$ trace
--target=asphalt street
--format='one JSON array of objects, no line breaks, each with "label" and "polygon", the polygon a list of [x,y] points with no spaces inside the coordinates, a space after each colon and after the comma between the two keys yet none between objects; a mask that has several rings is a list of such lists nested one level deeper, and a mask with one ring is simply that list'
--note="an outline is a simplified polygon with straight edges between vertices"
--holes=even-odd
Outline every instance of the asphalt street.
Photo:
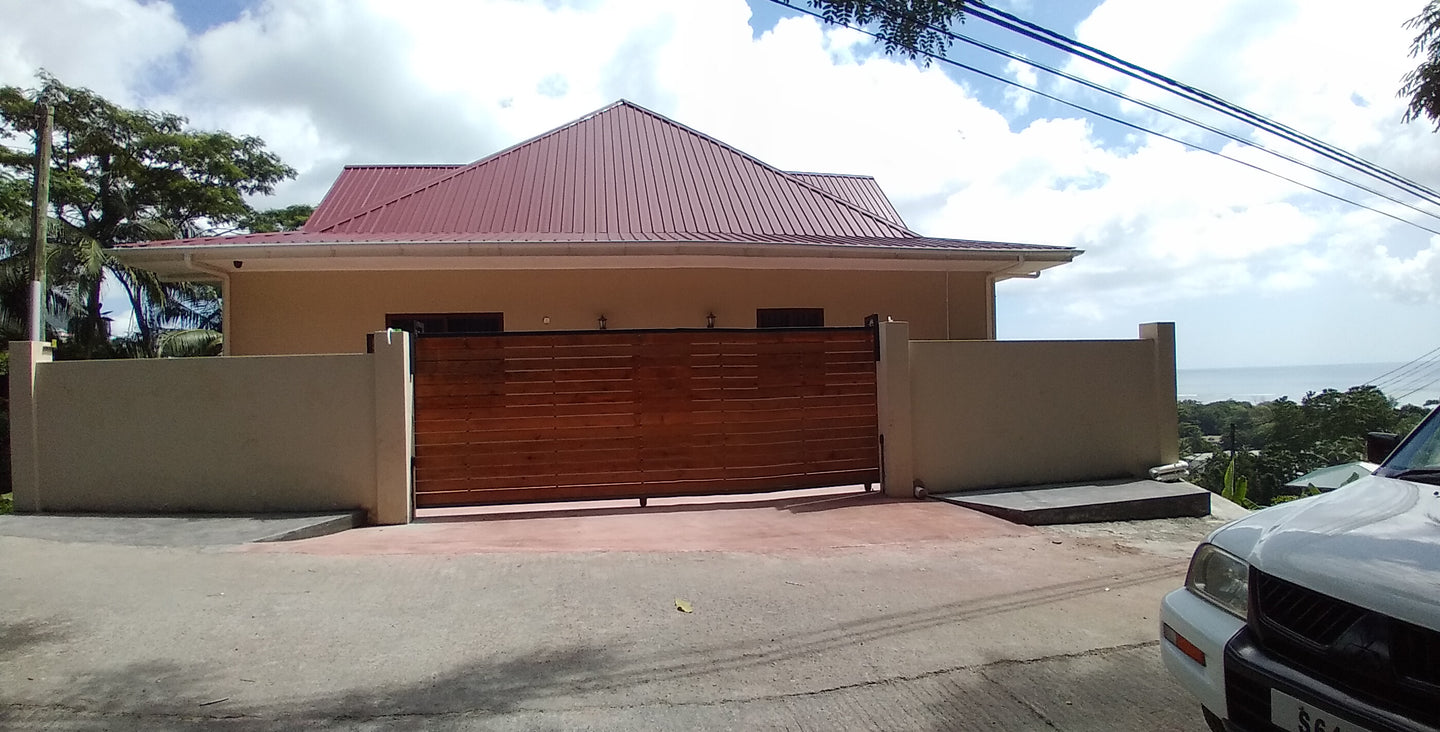
[{"label": "asphalt street", "polygon": [[[424,537],[493,530],[484,522],[369,529],[281,544],[230,546],[137,546],[0,535],[0,728],[26,730],[276,729],[716,730],[1204,730],[1196,705],[1166,676],[1158,660],[1156,617],[1158,598],[1181,582],[1189,551],[1219,520],[1195,519],[1044,529],[999,527],[960,508],[934,502],[936,521],[965,514],[952,538],[914,541],[887,534],[869,545],[770,551],[694,551],[677,535],[672,551],[493,551]],[[374,550],[386,535],[410,548],[392,555]],[[649,531],[665,532],[674,514],[654,513]],[[851,507],[849,521],[869,522],[865,507]]]}]

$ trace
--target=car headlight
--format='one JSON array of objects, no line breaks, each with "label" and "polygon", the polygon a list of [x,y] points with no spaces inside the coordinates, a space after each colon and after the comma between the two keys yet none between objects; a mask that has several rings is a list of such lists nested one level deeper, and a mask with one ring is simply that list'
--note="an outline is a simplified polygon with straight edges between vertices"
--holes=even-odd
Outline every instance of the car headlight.
[{"label": "car headlight", "polygon": [[1242,619],[1247,618],[1248,602],[1248,584],[1249,564],[1209,543],[1203,543],[1197,549],[1191,560],[1186,580],[1186,588],[1224,610]]}]

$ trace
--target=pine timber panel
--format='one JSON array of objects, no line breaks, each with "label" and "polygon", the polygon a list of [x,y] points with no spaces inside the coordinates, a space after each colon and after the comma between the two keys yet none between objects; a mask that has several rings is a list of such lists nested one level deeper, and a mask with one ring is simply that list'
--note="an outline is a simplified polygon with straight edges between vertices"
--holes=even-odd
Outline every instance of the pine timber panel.
[{"label": "pine timber panel", "polygon": [[736,493],[879,482],[874,330],[856,328],[792,330],[597,331],[578,333],[419,337],[415,343],[416,507],[520,502]]}]

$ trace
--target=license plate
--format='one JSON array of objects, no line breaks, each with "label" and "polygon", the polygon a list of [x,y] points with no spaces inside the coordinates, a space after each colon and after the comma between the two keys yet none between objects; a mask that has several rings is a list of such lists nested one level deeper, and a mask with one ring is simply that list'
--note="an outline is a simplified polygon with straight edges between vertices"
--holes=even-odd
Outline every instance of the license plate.
[{"label": "license plate", "polygon": [[1292,732],[1368,732],[1364,729],[1326,710],[1321,709],[1276,690],[1271,690],[1271,722],[1279,728]]}]

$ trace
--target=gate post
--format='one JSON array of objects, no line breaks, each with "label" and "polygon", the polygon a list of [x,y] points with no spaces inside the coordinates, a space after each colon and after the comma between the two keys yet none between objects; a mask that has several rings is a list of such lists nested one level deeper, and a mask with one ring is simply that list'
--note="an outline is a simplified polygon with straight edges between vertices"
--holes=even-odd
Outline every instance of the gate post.
[{"label": "gate post", "polygon": [[1175,324],[1171,322],[1142,323],[1139,327],[1140,339],[1150,341],[1154,343],[1155,410],[1157,446],[1157,465],[1166,465],[1179,461],[1178,433],[1177,388],[1175,358]]},{"label": "gate post", "polygon": [[[39,364],[53,361],[52,349],[47,343],[35,341],[12,341],[10,345],[9,378],[10,442],[14,509],[18,512],[38,512],[44,509],[41,493],[43,479],[40,473],[39,458],[38,404],[36,398],[36,381]],[[53,450],[69,450],[71,446],[51,446]]]},{"label": "gate post", "polygon": [[877,409],[882,451],[881,459],[882,489],[887,497],[913,497],[914,490],[913,431],[908,322],[879,322],[879,363],[877,369]]},{"label": "gate post", "polygon": [[375,476],[376,494],[373,515],[369,517],[373,524],[408,524],[413,516],[413,483],[412,458],[414,450],[413,380],[411,370],[410,334],[395,329],[374,333],[370,339],[373,349],[371,357],[374,368],[375,431]]}]

